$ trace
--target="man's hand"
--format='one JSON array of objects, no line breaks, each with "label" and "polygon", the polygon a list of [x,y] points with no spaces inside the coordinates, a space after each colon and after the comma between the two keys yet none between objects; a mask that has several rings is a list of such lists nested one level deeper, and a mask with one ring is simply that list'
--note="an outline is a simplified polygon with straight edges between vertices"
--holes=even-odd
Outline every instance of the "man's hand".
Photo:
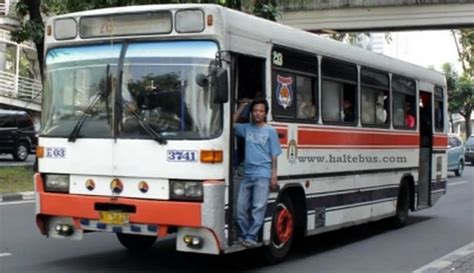
[{"label": "man's hand", "polygon": [[279,190],[278,179],[276,174],[273,174],[271,180],[271,182],[270,187],[272,191],[277,191]]}]

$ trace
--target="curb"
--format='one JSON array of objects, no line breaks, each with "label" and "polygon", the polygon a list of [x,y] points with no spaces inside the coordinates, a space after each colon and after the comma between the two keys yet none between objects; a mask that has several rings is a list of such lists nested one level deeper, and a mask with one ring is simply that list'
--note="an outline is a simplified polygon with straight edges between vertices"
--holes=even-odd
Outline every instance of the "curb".
[{"label": "curb", "polygon": [[474,241],[468,244],[451,252],[440,258],[412,272],[413,273],[436,273],[451,272],[455,273],[468,272],[473,272],[472,269],[474,269]]},{"label": "curb", "polygon": [[16,193],[0,193],[0,203],[5,202],[23,201],[30,200],[34,200],[35,194],[34,196],[34,192],[20,192]]}]

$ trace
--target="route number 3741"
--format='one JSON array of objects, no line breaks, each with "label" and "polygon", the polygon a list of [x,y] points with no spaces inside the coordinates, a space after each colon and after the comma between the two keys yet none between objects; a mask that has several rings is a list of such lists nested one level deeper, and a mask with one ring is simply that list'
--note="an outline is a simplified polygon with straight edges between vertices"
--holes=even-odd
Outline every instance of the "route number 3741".
[{"label": "route number 3741", "polygon": [[198,152],[193,150],[168,150],[167,156],[167,160],[170,162],[196,162],[198,157]]}]

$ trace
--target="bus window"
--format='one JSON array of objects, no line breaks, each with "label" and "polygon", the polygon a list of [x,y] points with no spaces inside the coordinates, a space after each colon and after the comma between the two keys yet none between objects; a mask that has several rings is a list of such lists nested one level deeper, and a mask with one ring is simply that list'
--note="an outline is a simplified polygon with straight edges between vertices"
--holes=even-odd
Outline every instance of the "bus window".
[{"label": "bus window", "polygon": [[303,76],[297,76],[297,118],[300,119],[314,120],[316,116],[316,110],[314,94],[313,89],[314,91],[314,83],[316,82],[309,77]]},{"label": "bus window", "polygon": [[434,110],[435,130],[437,132],[443,132],[444,130],[444,120],[443,111],[444,107],[443,100],[443,91],[441,87],[436,86],[435,89],[435,99]]},{"label": "bus window", "polygon": [[316,90],[318,63],[316,55],[305,53],[298,50],[293,50],[285,47],[275,46],[272,53],[272,72],[272,111],[274,116],[278,118],[295,120],[296,118],[302,120],[315,121],[317,114],[317,95]]},{"label": "bus window", "polygon": [[337,123],[355,124],[358,115],[356,110],[357,106],[356,100],[357,96],[356,92],[357,88],[357,71],[355,66],[344,62],[334,60],[327,58],[323,58],[321,71],[323,76],[322,83],[322,116],[324,122]]},{"label": "bus window", "polygon": [[217,46],[214,42],[206,41],[189,41],[185,42],[130,43],[125,54],[121,88],[122,104],[133,111],[124,111],[121,127],[120,136],[124,138],[146,138],[150,137],[141,126],[139,120],[133,117],[138,114],[140,118],[145,121],[156,131],[169,138],[205,138],[217,135],[221,130],[221,106],[213,102],[214,94],[197,85],[194,78],[200,73],[208,74],[214,68],[214,54],[217,50]]},{"label": "bus window", "polygon": [[389,83],[387,74],[369,69],[362,68],[361,71],[361,120],[363,125],[375,126],[388,125],[388,107]]},{"label": "bus window", "polygon": [[409,79],[394,75],[392,79],[393,103],[393,124],[395,128],[406,129],[414,129],[416,126],[416,109],[418,105],[416,102],[416,93],[415,82]]}]

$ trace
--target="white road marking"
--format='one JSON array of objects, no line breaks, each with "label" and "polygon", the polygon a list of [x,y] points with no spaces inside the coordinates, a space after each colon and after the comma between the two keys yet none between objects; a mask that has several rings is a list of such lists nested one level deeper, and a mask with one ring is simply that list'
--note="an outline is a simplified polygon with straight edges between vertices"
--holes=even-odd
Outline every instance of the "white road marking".
[{"label": "white road marking", "polygon": [[26,201],[20,201],[8,202],[0,203],[0,206],[5,206],[9,205],[22,204],[33,203],[36,201],[32,200],[28,200]]},{"label": "white road marking", "polygon": [[6,257],[11,256],[11,253],[0,253],[0,259],[2,257]]},{"label": "white road marking", "polygon": [[448,183],[448,186],[454,186],[468,183],[468,181],[466,180],[461,181],[452,183]]},{"label": "white road marking", "polygon": [[453,263],[453,256],[466,256],[471,254],[474,253],[474,242],[472,242],[460,248],[455,250],[440,258],[435,260],[428,264],[412,272],[415,273],[432,272],[434,272],[429,269],[441,269],[445,268],[449,266]]}]

